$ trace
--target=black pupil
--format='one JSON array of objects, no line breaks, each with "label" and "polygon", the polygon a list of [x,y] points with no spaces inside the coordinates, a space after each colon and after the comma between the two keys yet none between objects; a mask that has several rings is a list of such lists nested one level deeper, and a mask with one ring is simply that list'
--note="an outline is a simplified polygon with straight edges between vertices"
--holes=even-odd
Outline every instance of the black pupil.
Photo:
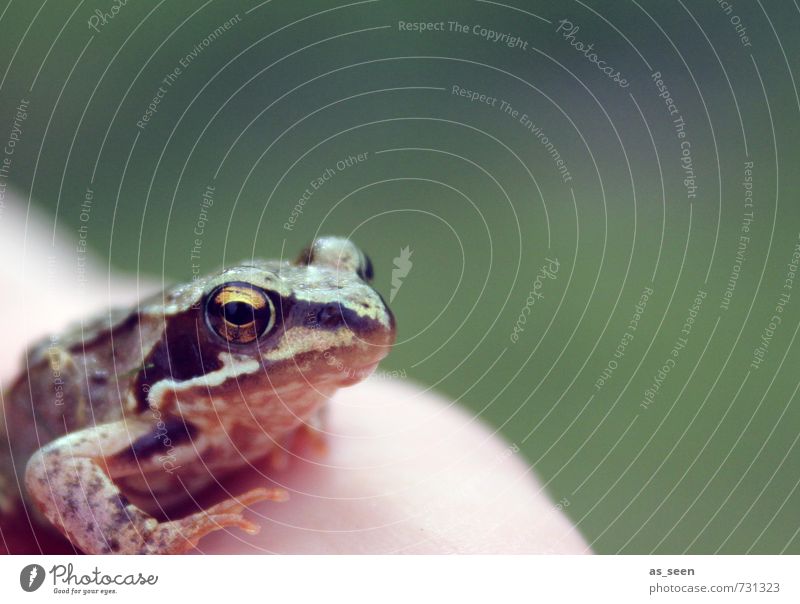
[{"label": "black pupil", "polygon": [[225,319],[232,324],[240,326],[248,324],[255,320],[254,309],[250,304],[234,301],[226,303],[223,307],[223,311]]}]

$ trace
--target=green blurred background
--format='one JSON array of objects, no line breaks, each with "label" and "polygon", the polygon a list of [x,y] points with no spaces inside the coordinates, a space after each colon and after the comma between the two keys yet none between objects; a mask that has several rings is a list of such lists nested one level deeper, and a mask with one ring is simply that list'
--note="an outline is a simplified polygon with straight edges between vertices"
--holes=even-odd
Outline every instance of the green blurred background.
[{"label": "green blurred background", "polygon": [[[369,1],[352,3],[271,1],[127,2],[113,18],[88,20],[115,5],[115,1],[9,2],[0,7],[0,140],[9,140],[21,101],[26,112],[7,178],[77,240],[82,228],[90,249],[123,270],[182,280],[250,256],[292,256],[317,233],[350,235],[370,254],[377,270],[376,287],[389,297],[394,260],[409,246],[412,266],[391,303],[399,322],[399,344],[383,365],[457,399],[516,445],[597,552],[605,553],[800,553],[800,474],[797,334],[800,294],[785,287],[800,229],[798,197],[798,8],[790,2],[508,2]],[[751,365],[782,294],[790,294],[758,368]],[[580,41],[628,81],[620,87],[580,51]],[[688,335],[682,331],[698,290],[707,292]],[[677,110],[672,116],[651,75],[659,71]],[[674,361],[652,400],[645,395],[668,358]],[[634,332],[629,325],[645,288],[653,290]],[[438,22],[443,30],[405,31],[400,22]],[[515,47],[481,35],[482,28],[520,38]],[[752,207],[745,206],[744,167],[752,161]],[[696,192],[686,186],[681,143],[688,151]],[[453,94],[454,85],[496,99],[494,104]],[[312,190],[290,230],[284,226],[307,187]],[[555,276],[536,279],[547,259],[559,261]],[[143,128],[136,125],[159,93],[157,110]],[[214,185],[214,203],[202,217],[202,194]],[[337,170],[337,162],[361,153],[366,159]],[[333,175],[317,190],[309,184],[328,169]],[[726,306],[725,293],[734,270],[738,277]],[[673,119],[685,120],[685,138],[679,138]],[[749,232],[742,233],[743,218],[753,211]]]}]

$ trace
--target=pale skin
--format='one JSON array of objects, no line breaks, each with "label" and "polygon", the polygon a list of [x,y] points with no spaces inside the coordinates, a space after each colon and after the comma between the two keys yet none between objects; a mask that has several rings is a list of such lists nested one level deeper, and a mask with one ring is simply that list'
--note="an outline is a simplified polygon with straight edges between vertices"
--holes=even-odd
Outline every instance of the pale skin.
[{"label": "pale skin", "polygon": [[[324,448],[318,439],[302,439],[286,451],[278,463],[256,459],[232,480],[218,487],[231,498],[216,509],[205,504],[201,493],[184,510],[185,515],[159,523],[147,516],[132,525],[136,531],[153,531],[150,538],[180,540],[180,552],[196,543],[199,550],[208,553],[245,552],[317,553],[584,552],[587,546],[577,531],[547,497],[519,454],[452,403],[407,383],[380,378],[337,392],[330,407]],[[60,328],[86,311],[87,295],[98,307],[137,298],[136,285],[117,281],[110,290],[105,272],[91,272],[83,291],[68,290],[70,279],[59,285],[60,304],[56,312],[34,289],[46,280],[32,278],[32,265],[43,266],[31,242],[36,237],[29,227],[25,271],[0,273],[4,288],[24,288],[25,298],[2,301],[6,347],[0,354],[0,379],[3,386],[18,367],[19,353],[32,336]],[[115,426],[101,426],[72,443],[70,463],[94,465],[88,475],[112,483],[114,468],[95,462],[102,448],[102,459],[111,459],[115,450],[131,444]],[[2,527],[6,546],[13,551],[68,551],[75,545],[39,530],[39,543],[32,543],[29,532]],[[38,318],[37,322],[10,320],[19,310],[15,303],[25,308],[25,316]],[[137,422],[126,421],[125,434],[137,431]],[[116,490],[103,488],[104,501],[117,496]],[[44,460],[51,448],[36,453]],[[286,491],[290,501],[262,501],[283,499]],[[138,513],[131,507],[128,516]]]}]

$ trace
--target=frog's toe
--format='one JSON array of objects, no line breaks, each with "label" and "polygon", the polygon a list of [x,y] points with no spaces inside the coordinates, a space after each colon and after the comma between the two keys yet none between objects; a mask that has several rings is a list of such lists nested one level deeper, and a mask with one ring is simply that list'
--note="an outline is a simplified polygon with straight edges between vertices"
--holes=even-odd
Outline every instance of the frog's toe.
[{"label": "frog's toe", "polygon": [[261,526],[244,518],[241,514],[217,514],[209,519],[218,526],[215,528],[230,527],[236,527],[251,535],[255,535],[259,533],[261,529]]},{"label": "frog's toe", "polygon": [[258,502],[266,500],[280,502],[288,500],[288,494],[286,490],[279,488],[258,488],[249,491],[235,498],[229,499],[213,506],[207,510],[207,515],[213,519],[217,519],[220,523],[224,522],[224,526],[236,526],[254,534],[258,531],[259,527],[243,518],[242,512],[250,506]]},{"label": "frog's toe", "polygon": [[268,501],[281,502],[288,500],[288,492],[282,488],[262,488],[264,487],[250,490],[234,499],[230,499],[217,505],[238,505],[240,511],[248,506],[258,502],[268,500]]},{"label": "frog's toe", "polygon": [[199,512],[183,519],[170,523],[162,529],[175,533],[174,545],[171,549],[173,553],[182,553],[196,546],[201,538],[214,531],[233,527],[238,528],[250,534],[255,535],[261,530],[259,525],[244,518],[242,514],[247,508],[257,502],[266,500],[275,501],[284,501],[288,499],[288,494],[284,489],[276,488],[260,488],[251,490],[236,498],[232,498],[215,505],[203,512]]}]

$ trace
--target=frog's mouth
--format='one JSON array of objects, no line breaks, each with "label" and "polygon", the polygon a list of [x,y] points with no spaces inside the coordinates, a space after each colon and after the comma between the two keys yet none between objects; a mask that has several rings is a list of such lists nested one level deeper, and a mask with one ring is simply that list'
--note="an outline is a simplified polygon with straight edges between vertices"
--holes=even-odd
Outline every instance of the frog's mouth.
[{"label": "frog's mouth", "polygon": [[334,348],[301,356],[295,366],[295,378],[309,384],[334,384],[340,387],[352,385],[365,379],[374,372],[380,361],[388,354],[388,349],[382,350],[372,349],[367,353],[362,350],[355,350],[345,347],[343,348]]},{"label": "frog's mouth", "polygon": [[316,339],[312,339],[310,334],[294,330],[293,336],[297,338],[297,347],[286,344],[291,354],[279,355],[265,355],[264,368],[269,378],[270,384],[279,388],[283,387],[334,386],[339,387],[353,385],[363,380],[373,373],[379,363],[388,353],[393,342],[393,334],[387,334],[367,340],[349,332],[324,334],[314,333]]},{"label": "frog's mouth", "polygon": [[380,363],[377,361],[367,364],[350,366],[334,364],[329,370],[325,370],[324,375],[322,375],[320,381],[327,381],[334,382],[341,387],[353,385],[364,380],[372,374]]}]

